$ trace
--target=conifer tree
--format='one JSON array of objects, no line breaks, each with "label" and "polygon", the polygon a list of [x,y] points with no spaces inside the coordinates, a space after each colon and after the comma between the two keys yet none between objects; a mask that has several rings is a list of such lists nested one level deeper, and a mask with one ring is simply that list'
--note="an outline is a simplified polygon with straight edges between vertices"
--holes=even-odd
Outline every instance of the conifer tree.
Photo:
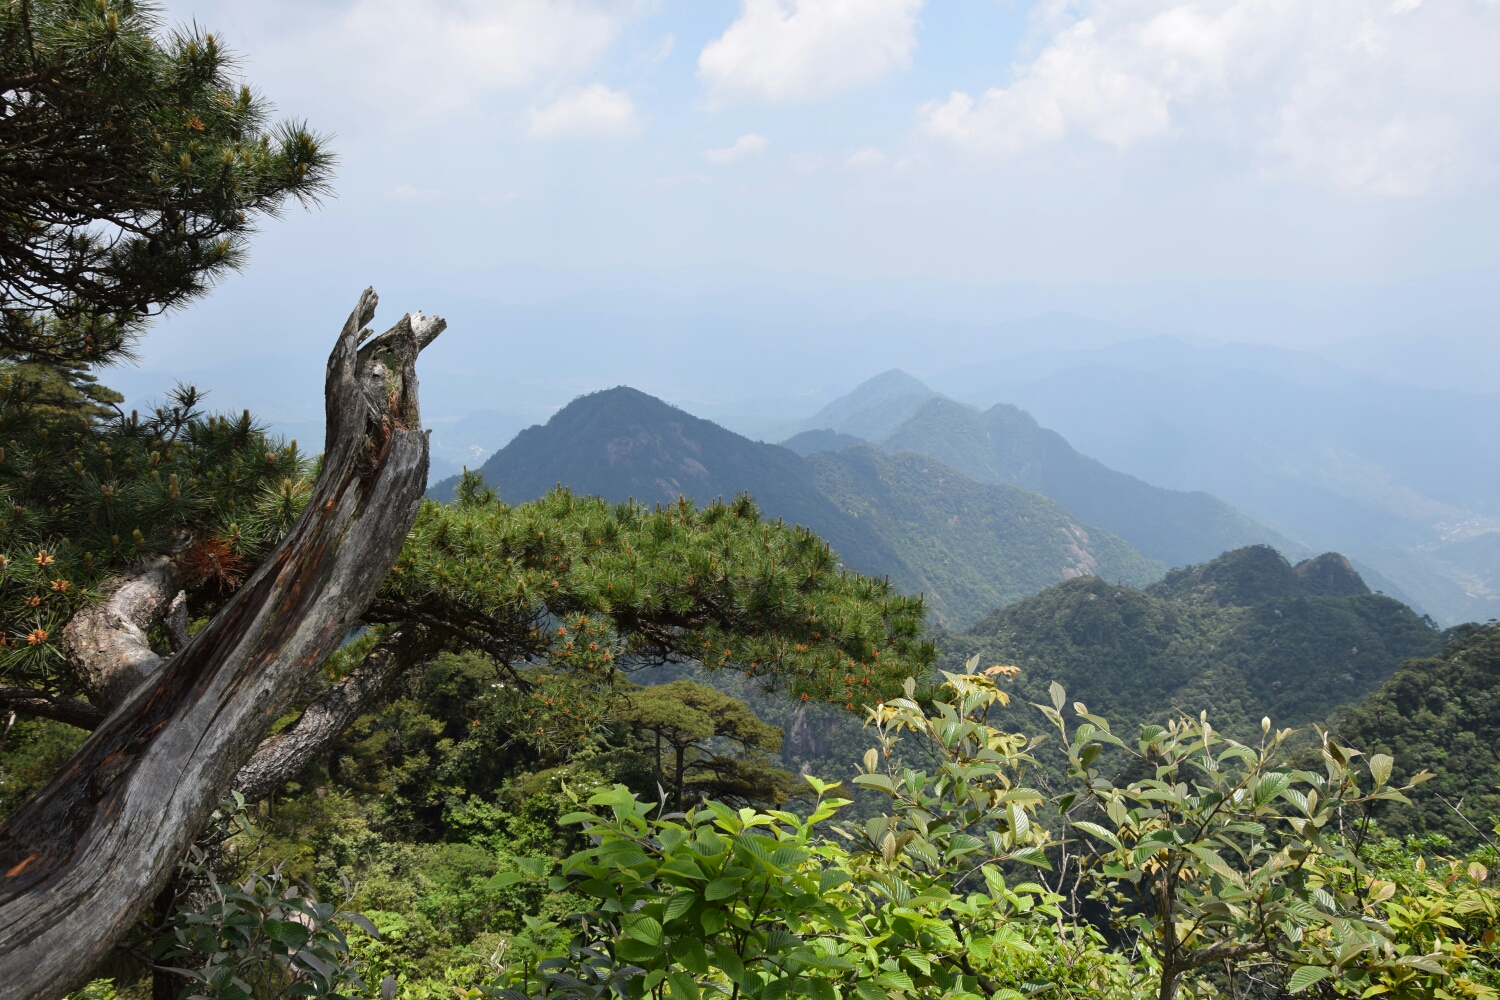
[{"label": "conifer tree", "polygon": [[0,348],[6,355],[70,366],[105,363],[122,356],[151,316],[197,296],[241,262],[257,216],[274,215],[290,197],[308,203],[326,191],[332,159],[320,138],[296,122],[271,123],[267,104],[232,76],[233,60],[214,35],[195,28],[164,34],[154,9],[128,0],[10,0],[0,7]]}]

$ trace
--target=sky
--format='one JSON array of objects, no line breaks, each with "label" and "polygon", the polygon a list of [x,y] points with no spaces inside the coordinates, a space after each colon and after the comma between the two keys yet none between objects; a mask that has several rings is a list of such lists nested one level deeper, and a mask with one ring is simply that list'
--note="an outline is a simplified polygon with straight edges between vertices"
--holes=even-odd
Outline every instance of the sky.
[{"label": "sky", "polygon": [[329,134],[341,158],[337,200],[311,218],[289,220],[264,246],[429,275],[528,264],[564,269],[671,268],[708,262],[847,276],[922,277],[966,283],[1248,278],[1382,281],[1499,264],[1500,15],[1494,0],[1039,0],[696,0],[692,3],[636,0],[260,0],[256,3],[170,2],[167,17],[212,29],[240,55],[243,74],[282,112]]},{"label": "sky", "polygon": [[[419,308],[462,317],[432,352],[434,369],[470,378],[432,404],[446,420],[492,405],[472,357],[503,365],[520,339],[545,341],[524,363],[567,367],[581,354],[610,358],[527,399],[528,413],[547,413],[577,392],[620,381],[697,400],[768,392],[765,385],[706,384],[690,371],[652,382],[660,350],[712,352],[731,335],[789,355],[816,339],[823,353],[796,388],[851,384],[902,359],[873,349],[861,326],[888,312],[921,319],[904,344],[945,336],[934,324],[1018,322],[1057,310],[1178,336],[1316,347],[1360,336],[1442,331],[1496,336],[1500,325],[1500,91],[1498,0],[675,0],[170,0],[164,17],[210,30],[239,56],[239,72],[284,115],[324,133],[339,157],[334,198],[264,223],[246,268],[202,302],[159,323],[126,390],[194,371],[219,386],[220,401],[277,416],[285,360],[312,365],[296,406],[315,414],[317,360],[363,286],[375,285],[392,311]],[[656,345],[631,356],[609,353],[630,337]]]}]

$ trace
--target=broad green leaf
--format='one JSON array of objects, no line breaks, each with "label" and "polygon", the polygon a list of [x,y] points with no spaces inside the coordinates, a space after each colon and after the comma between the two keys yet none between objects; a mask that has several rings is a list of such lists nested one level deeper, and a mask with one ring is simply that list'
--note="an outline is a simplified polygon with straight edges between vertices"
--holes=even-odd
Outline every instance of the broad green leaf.
[{"label": "broad green leaf", "polygon": [[731,981],[737,983],[742,983],[745,977],[745,970],[743,962],[737,953],[730,946],[722,945],[714,948],[711,954],[711,961],[713,966],[722,970]]},{"label": "broad green leaf", "polygon": [[711,901],[733,897],[739,893],[741,884],[739,879],[721,878],[711,881],[704,889],[704,898]]},{"label": "broad green leaf", "polygon": [[1071,825],[1107,843],[1117,850],[1122,849],[1122,846],[1116,835],[1101,825],[1090,821],[1078,821],[1071,824]]},{"label": "broad green leaf", "polygon": [[522,881],[526,876],[520,872],[501,872],[489,879],[486,883],[486,888],[493,889],[501,888],[515,884]]},{"label": "broad green leaf", "polygon": [[1368,763],[1371,775],[1377,788],[1385,784],[1389,778],[1394,762],[1393,758],[1387,755],[1378,753],[1369,758]]},{"label": "broad green leaf", "polygon": [[671,957],[689,971],[698,975],[706,975],[709,970],[708,958],[701,941],[694,937],[684,937],[674,942],[668,950]]},{"label": "broad green leaf", "polygon": [[666,905],[663,918],[666,923],[677,919],[690,910],[697,898],[696,894],[691,891],[679,891],[670,898]]},{"label": "broad green leaf", "polygon": [[639,913],[623,914],[621,921],[625,933],[630,937],[647,945],[660,946],[663,940],[663,929],[661,924],[654,918],[648,915]]},{"label": "broad green leaf", "polygon": [[895,794],[895,787],[890,778],[883,774],[861,774],[855,776],[852,780],[854,784],[866,787],[875,788],[893,795]]},{"label": "broad green leaf", "polygon": [[1291,783],[1291,775],[1284,773],[1271,773],[1262,776],[1256,783],[1253,796],[1254,804],[1258,807],[1266,804],[1285,792]]},{"label": "broad green leaf", "polygon": [[1310,986],[1332,975],[1332,970],[1323,967],[1313,966],[1302,966],[1294,971],[1288,983],[1289,992],[1296,993],[1301,992]]},{"label": "broad green leaf", "polygon": [[697,984],[690,974],[679,972],[672,972],[667,974],[668,994],[672,1000],[701,1000],[701,995]]},{"label": "broad green leaf", "polygon": [[263,925],[264,932],[272,939],[284,945],[291,950],[301,949],[307,942],[310,936],[310,931],[308,927],[301,923],[293,921],[283,921],[272,919],[266,919]]},{"label": "broad green leaf", "polygon": [[835,869],[824,869],[819,876],[819,892],[826,892],[852,880],[848,873]]}]

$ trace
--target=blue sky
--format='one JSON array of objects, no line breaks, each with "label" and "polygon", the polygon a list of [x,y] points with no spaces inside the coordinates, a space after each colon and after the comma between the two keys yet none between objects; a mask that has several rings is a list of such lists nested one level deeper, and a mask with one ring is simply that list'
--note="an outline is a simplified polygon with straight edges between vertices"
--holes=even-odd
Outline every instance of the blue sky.
[{"label": "blue sky", "polygon": [[[332,335],[366,284],[383,293],[382,320],[417,307],[455,321],[424,359],[424,410],[436,421],[496,410],[509,428],[543,418],[578,393],[626,382],[712,416],[743,406],[782,415],[898,364],[919,375],[1001,354],[985,328],[1062,311],[1113,324],[1115,338],[1151,333],[1317,349],[1362,336],[1500,336],[1500,3],[1495,0],[764,0],[258,0],[254,3],[171,0],[166,17],[211,28],[239,55],[242,74],[285,114],[328,134],[340,158],[334,199],[265,224],[245,269],[195,306],[165,318],[145,340],[141,366],[107,378],[138,401],[189,378],[225,408],[249,407],[289,432],[310,434],[320,415],[319,372]],[[1003,350],[1066,348],[1069,322],[1046,321]]]},{"label": "blue sky", "polygon": [[283,261],[290,254],[445,278],[519,263],[571,269],[665,268],[712,263],[861,277],[1060,282],[1249,278],[1379,282],[1500,263],[1496,165],[1500,163],[1500,5],[1490,0],[1041,0],[699,0],[695,3],[387,0],[169,4],[168,16],[214,28],[242,55],[245,74],[284,112],[333,134],[341,157],[337,201],[310,218],[292,218],[262,242]]}]

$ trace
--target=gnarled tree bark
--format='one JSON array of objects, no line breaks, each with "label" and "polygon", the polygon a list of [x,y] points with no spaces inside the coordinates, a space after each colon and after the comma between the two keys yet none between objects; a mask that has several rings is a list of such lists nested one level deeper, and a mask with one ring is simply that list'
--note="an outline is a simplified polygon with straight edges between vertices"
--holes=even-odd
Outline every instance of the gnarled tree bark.
[{"label": "gnarled tree bark", "polygon": [[335,650],[387,574],[414,520],[425,485],[428,441],[420,426],[414,365],[418,352],[442,330],[443,322],[410,315],[362,347],[377,297],[368,289],[341,332],[328,364],[325,392],[327,427],[323,471],[302,517],[224,609],[149,681],[135,690],[42,790],[0,825],[0,1000],[55,1000],[80,983],[160,889],[266,730],[309,676]]},{"label": "gnarled tree bark", "polygon": [[232,786],[249,801],[259,800],[274,791],[276,787],[298,774],[330,742],[351,725],[397,676],[439,650],[441,642],[422,626],[402,626],[374,646],[357,667],[312,702],[295,723],[283,731],[264,740],[236,775]]},{"label": "gnarled tree bark", "polygon": [[106,600],[76,613],[63,630],[63,644],[69,663],[92,703],[107,716],[137,688],[161,670],[162,658],[150,648],[146,632],[165,617],[178,589],[178,572],[171,558],[162,554],[123,574]]}]

